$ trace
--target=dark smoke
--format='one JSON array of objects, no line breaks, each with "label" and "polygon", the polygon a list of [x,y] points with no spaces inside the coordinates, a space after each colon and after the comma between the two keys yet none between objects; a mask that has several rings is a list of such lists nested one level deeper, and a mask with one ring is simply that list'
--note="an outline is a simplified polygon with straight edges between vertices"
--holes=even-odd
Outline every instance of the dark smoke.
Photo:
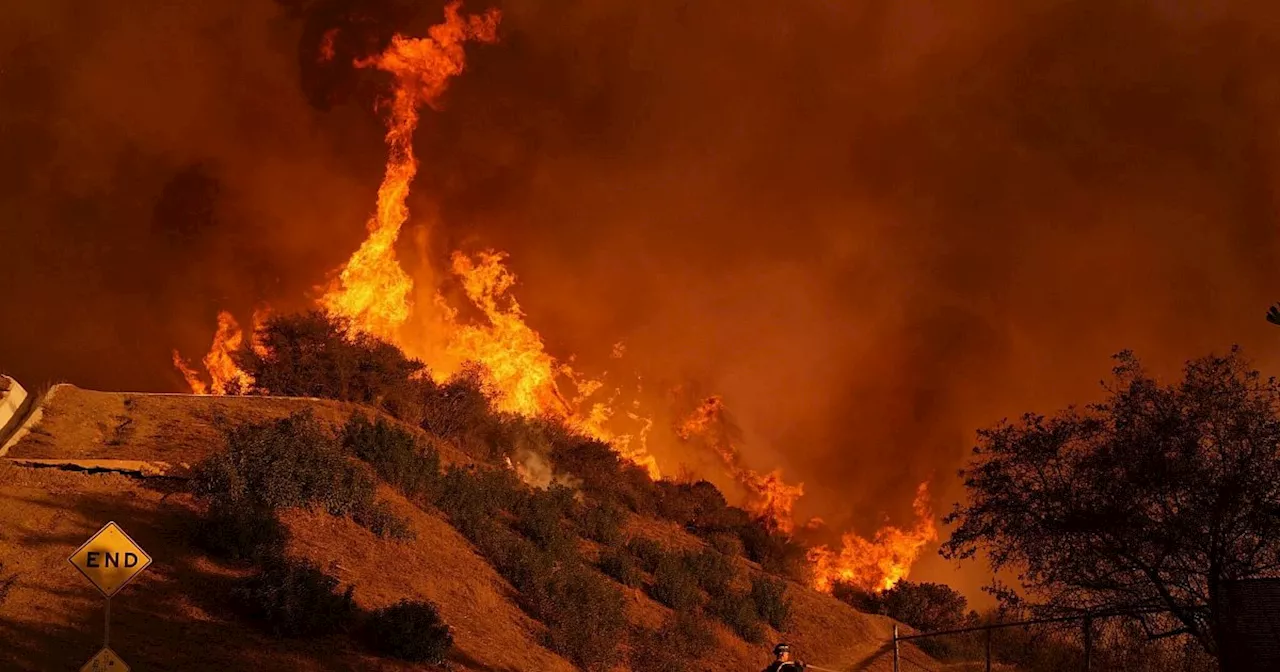
[{"label": "dark smoke", "polygon": [[[543,2],[508,0],[499,45],[471,49],[470,67],[419,130],[421,169],[412,203],[437,263],[456,247],[510,250],[521,303],[554,349],[626,379],[607,355],[618,339],[657,399],[675,382],[692,380],[723,395],[746,434],[747,462],[806,482],[804,512],[868,531],[886,514],[906,524],[915,483],[933,476],[939,507],[961,495],[953,474],[977,429],[1007,415],[1091,399],[1116,350],[1132,347],[1156,370],[1173,374],[1182,360],[1240,341],[1267,368],[1275,335],[1261,317],[1275,295],[1277,154],[1280,137],[1279,9],[1262,2],[1059,1]],[[98,388],[178,389],[168,349],[204,350],[219,307],[245,314],[257,301],[295,307],[359,242],[383,165],[382,126],[372,110],[382,79],[346,66],[400,30],[421,34],[440,14],[440,2],[128,3],[19,0],[0,24],[0,204],[6,257],[0,363],[25,381],[63,379]],[[316,62],[321,39],[335,27],[333,63]],[[924,578],[949,578],[937,561],[923,565]]]}]

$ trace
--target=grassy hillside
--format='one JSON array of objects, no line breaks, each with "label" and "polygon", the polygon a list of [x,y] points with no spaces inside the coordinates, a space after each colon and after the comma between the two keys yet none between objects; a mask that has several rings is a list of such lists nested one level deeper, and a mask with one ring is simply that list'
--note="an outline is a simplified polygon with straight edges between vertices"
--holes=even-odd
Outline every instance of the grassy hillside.
[{"label": "grassy hillside", "polygon": [[[277,419],[306,408],[335,431],[359,407],[334,401],[257,397],[203,397],[92,392],[60,385],[46,398],[43,418],[0,464],[0,578],[11,573],[18,578],[0,610],[0,669],[74,669],[95,652],[102,638],[102,599],[65,559],[107,520],[116,520],[155,558],[154,564],[113,601],[112,645],[134,669],[298,669],[302,670],[435,669],[374,656],[341,634],[308,641],[272,638],[237,615],[226,597],[247,569],[210,558],[190,541],[201,524],[201,503],[187,492],[184,465],[194,464],[223,448],[223,429],[236,423]],[[521,608],[518,593],[435,507],[409,501],[383,483],[377,493],[410,528],[412,540],[382,539],[348,519],[305,508],[287,511],[280,517],[288,530],[287,556],[309,559],[352,591],[356,604],[366,611],[388,606],[404,598],[430,600],[453,631],[454,645],[448,664],[464,670],[573,670],[574,666],[547,648],[546,628]],[[883,646],[893,627],[890,619],[862,614],[835,599],[789,582],[793,616],[786,632],[765,631],[765,642],[787,638],[810,662],[835,669],[888,670],[891,664]],[[722,623],[713,621],[714,646],[690,668],[725,670],[761,669],[768,661],[768,644],[747,644]],[[138,460],[175,465],[170,477],[142,477],[17,466],[12,460]],[[626,537],[655,539],[672,549],[703,549],[706,542],[669,522],[631,514],[624,525]],[[639,588],[623,588],[628,622],[656,628],[671,612]],[[453,465],[472,461],[466,453],[412,426],[399,423]],[[739,557],[737,581],[742,589],[761,568]],[[597,543],[578,540],[583,556],[593,560],[604,549]],[[938,666],[913,648],[904,655],[933,669]]]}]

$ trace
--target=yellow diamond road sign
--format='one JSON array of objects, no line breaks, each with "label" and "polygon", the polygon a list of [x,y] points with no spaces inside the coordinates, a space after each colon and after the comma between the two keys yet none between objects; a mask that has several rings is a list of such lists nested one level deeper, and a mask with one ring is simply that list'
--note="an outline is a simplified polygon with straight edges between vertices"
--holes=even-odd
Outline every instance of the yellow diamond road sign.
[{"label": "yellow diamond road sign", "polygon": [[[74,553],[68,560],[79,570],[107,597],[112,596],[150,564],[152,560],[115,522],[109,522]],[[102,653],[111,653],[106,648]]]},{"label": "yellow diamond road sign", "polygon": [[116,653],[109,648],[104,648],[81,668],[81,672],[129,672],[130,668]]}]

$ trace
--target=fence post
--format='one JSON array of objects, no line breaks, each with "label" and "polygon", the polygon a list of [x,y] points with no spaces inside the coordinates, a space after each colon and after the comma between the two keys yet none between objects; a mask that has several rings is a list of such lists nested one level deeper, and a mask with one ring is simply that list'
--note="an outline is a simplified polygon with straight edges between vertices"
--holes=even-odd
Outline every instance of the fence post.
[{"label": "fence post", "polygon": [[991,672],[992,662],[992,632],[994,628],[989,624],[985,631],[985,672]]},{"label": "fence post", "polygon": [[1083,620],[1084,667],[1084,672],[1091,672],[1092,644],[1092,618],[1087,616]]},{"label": "fence post", "polygon": [[893,672],[899,672],[900,669],[899,664],[899,640],[898,625],[895,623],[893,627]]}]

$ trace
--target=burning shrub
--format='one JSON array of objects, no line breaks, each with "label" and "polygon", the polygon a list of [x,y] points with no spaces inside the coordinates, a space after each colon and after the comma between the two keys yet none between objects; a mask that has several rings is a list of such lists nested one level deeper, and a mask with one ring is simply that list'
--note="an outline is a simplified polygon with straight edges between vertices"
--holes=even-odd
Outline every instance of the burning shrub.
[{"label": "burning shrub", "polygon": [[585,670],[603,670],[611,668],[618,656],[618,646],[625,635],[627,627],[624,597],[611,583],[581,563],[566,563],[555,574],[547,590],[547,599],[541,618],[548,627],[548,642],[551,648]]},{"label": "burning shrub", "polygon": [[347,320],[319,311],[311,311],[303,314],[270,316],[254,336],[263,348],[257,349],[247,342],[235,355],[237,365],[255,379],[253,391],[277,395],[327,398],[376,405],[392,412],[420,408],[426,378],[414,378],[425,368],[421,362],[407,358],[397,347],[361,331],[351,331]]},{"label": "burning shrub", "polygon": [[433,493],[439,480],[440,464],[439,454],[433,449],[420,446],[416,437],[381,418],[371,423],[364,414],[354,413],[343,428],[342,439],[343,446],[373,466],[380,478],[410,498]]},{"label": "burning shrub", "polygon": [[701,588],[713,596],[727,591],[735,575],[735,571],[730,561],[723,555],[712,549],[705,549],[695,552],[688,552],[683,555],[682,562]]},{"label": "burning shrub", "polygon": [[702,598],[698,579],[690,570],[680,555],[668,553],[659,558],[653,571],[654,579],[649,591],[654,599],[677,611],[691,609],[698,605]]},{"label": "burning shrub", "polygon": [[247,616],[259,621],[274,635],[289,637],[312,637],[330,634],[346,628],[355,612],[351,586],[343,593],[334,592],[339,582],[310,564],[302,561],[279,559],[260,572],[246,579],[232,591]]},{"label": "burning shrub", "polygon": [[640,537],[635,537],[626,544],[627,551],[635,558],[644,570],[651,573],[655,572],[659,563],[667,554],[666,549],[657,541]]},{"label": "burning shrub", "polygon": [[598,564],[601,571],[623,585],[634,588],[640,586],[643,580],[635,558],[624,548],[613,547],[606,550],[601,554]]},{"label": "burning shrub", "polygon": [[758,616],[778,631],[786,629],[791,613],[791,600],[787,597],[785,581],[762,576],[752,577],[749,596]]},{"label": "burning shrub", "polygon": [[627,515],[626,510],[614,502],[593,502],[576,507],[575,516],[583,536],[606,545],[615,545],[621,540]]},{"label": "burning shrub", "polygon": [[848,581],[838,580],[832,584],[832,596],[842,601],[859,611],[872,614],[880,614],[882,606],[879,595]]},{"label": "burning shrub", "polygon": [[749,643],[757,643],[763,640],[764,632],[752,600],[744,593],[740,593],[730,590],[714,596],[709,606],[709,610],[720,620],[727,625],[742,639]]},{"label": "burning shrub", "polygon": [[432,604],[421,601],[402,600],[394,605],[380,609],[371,614],[364,628],[365,638],[371,648],[382,655],[412,662],[442,664],[453,643],[452,635]]}]

